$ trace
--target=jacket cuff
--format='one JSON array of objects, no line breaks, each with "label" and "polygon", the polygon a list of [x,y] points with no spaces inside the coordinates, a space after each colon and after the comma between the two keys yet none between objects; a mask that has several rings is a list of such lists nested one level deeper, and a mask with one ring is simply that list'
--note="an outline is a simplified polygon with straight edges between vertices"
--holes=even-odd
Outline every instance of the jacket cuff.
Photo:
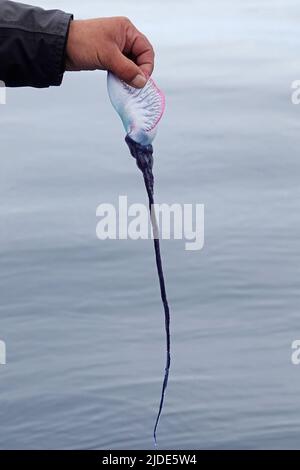
[{"label": "jacket cuff", "polygon": [[65,68],[65,58],[69,27],[73,16],[60,10],[44,10],[38,7],[5,0],[0,0],[0,78],[9,87],[31,86],[40,88],[61,85]]},{"label": "jacket cuff", "polygon": [[70,24],[73,19],[73,15],[61,11],[57,11],[56,35],[57,37],[54,46],[51,50],[52,59],[49,64],[49,78],[50,78],[48,86],[58,86],[62,84],[63,76],[65,71],[66,53],[66,49],[70,25]]}]

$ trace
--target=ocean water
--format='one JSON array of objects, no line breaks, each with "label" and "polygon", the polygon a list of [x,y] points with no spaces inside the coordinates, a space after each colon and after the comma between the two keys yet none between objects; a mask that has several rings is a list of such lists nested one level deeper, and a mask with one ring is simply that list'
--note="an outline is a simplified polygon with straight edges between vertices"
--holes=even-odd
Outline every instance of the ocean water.
[{"label": "ocean water", "polygon": [[[300,78],[300,8],[298,0],[158,1],[43,1],[39,3],[46,7],[60,7],[80,17],[127,15],[151,38],[157,52],[155,78],[167,96],[167,110],[155,142],[156,202],[205,204],[205,245],[201,251],[185,251],[183,241],[164,240],[162,248],[172,319],[172,362],[166,402],[158,433],[159,448],[176,449],[300,449],[300,368],[291,363],[291,342],[300,337],[300,224],[299,147],[300,107],[291,103],[291,82]],[[153,449],[152,433],[159,400],[165,359],[164,322],[151,241],[113,240],[100,242],[96,237],[96,208],[101,202],[117,203],[119,195],[127,195],[129,203],[147,202],[142,179],[125,145],[123,128],[107,97],[105,72],[67,74],[61,87],[44,90],[8,89],[6,106],[0,106],[0,338],[7,343],[7,365],[0,367],[0,449]]]}]

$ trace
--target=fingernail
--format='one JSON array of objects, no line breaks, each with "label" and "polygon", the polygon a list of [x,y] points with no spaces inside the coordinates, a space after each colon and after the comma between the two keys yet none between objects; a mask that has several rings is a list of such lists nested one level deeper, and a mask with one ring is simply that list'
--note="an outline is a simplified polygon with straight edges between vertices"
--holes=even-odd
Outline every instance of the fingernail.
[{"label": "fingernail", "polygon": [[146,77],[141,74],[138,74],[132,81],[132,86],[139,88],[141,88],[145,86],[147,81]]}]

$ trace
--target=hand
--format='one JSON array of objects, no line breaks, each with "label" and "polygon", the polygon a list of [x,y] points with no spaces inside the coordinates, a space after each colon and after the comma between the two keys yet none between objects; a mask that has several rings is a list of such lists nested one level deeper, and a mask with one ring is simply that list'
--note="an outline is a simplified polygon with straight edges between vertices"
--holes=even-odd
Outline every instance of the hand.
[{"label": "hand", "polygon": [[77,20],[71,21],[66,50],[66,70],[70,71],[91,70],[99,69],[112,71],[116,75],[127,83],[137,88],[142,88],[146,83],[154,68],[154,53],[153,48],[147,38],[125,17],[112,17],[87,20]]}]

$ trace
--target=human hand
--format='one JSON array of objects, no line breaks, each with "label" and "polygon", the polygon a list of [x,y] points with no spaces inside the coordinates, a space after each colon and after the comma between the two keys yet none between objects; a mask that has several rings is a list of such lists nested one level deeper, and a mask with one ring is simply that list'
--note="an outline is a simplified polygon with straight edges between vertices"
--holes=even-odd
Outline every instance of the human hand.
[{"label": "human hand", "polygon": [[141,89],[146,83],[154,68],[154,50],[147,38],[132,24],[130,20],[124,17],[112,17],[110,18],[104,18],[85,20],[77,20],[71,21],[66,50],[66,71],[94,70],[98,69],[110,71],[130,85]]}]

